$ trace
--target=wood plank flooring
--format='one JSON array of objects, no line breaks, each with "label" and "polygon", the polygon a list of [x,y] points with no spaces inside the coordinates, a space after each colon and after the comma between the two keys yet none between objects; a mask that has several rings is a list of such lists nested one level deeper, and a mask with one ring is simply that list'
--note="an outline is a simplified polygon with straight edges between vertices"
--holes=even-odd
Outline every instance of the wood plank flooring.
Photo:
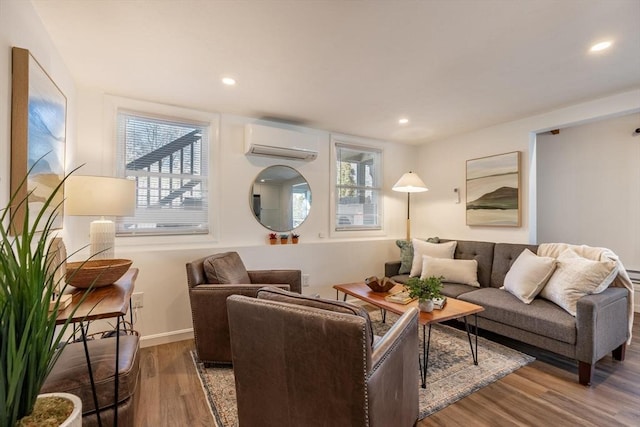
[{"label": "wood plank flooring", "polygon": [[[616,362],[608,355],[596,365],[594,382],[590,388],[577,384],[577,365],[566,359],[543,352],[536,352],[536,361],[419,422],[417,427],[436,426],[596,426],[640,426],[640,316],[635,316],[633,344],[627,348],[625,362]],[[142,383],[136,426],[214,426],[203,391],[192,362],[190,352],[194,345],[191,340],[142,349],[141,356]]]}]

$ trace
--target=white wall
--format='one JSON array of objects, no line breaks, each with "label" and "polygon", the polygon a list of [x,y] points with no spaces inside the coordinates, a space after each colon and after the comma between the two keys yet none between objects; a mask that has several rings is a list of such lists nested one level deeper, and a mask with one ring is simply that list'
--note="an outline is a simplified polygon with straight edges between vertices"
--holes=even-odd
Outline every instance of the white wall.
[{"label": "white wall", "polygon": [[[66,139],[67,147],[74,147],[76,142],[76,95],[74,81],[51,41],[39,18],[30,2],[15,0],[1,0],[0,5],[0,59],[0,206],[5,206],[9,198],[10,188],[11,118],[11,47],[27,48],[65,95],[67,99],[67,130]],[[69,161],[69,154],[67,154],[67,164]]]},{"label": "white wall", "polygon": [[640,112],[563,129],[556,136],[549,133],[538,135],[537,142],[538,173],[537,178],[538,197],[537,201],[538,221],[537,228],[538,242],[563,242],[607,247],[613,250],[621,259],[626,268],[640,271],[640,135],[634,136],[633,131],[640,126]]},{"label": "white wall", "polygon": [[[540,170],[544,165],[536,167],[535,146],[536,134],[548,130],[586,123],[598,119],[640,111],[640,90],[634,90],[604,98],[583,103],[495,126],[425,145],[420,147],[418,172],[429,188],[429,192],[416,195],[411,201],[415,208],[412,214],[412,226],[415,236],[436,236],[449,238],[517,243],[536,243],[536,170]],[[522,227],[470,227],[465,224],[465,184],[466,160],[502,153],[521,150]],[[461,189],[461,203],[456,205],[455,186]],[[631,174],[626,180],[637,179],[637,174]]]}]

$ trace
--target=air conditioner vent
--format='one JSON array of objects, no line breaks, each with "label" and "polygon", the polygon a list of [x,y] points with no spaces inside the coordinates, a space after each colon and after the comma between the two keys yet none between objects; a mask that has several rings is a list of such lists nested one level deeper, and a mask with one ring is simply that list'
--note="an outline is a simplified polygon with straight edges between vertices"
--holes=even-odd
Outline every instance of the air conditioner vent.
[{"label": "air conditioner vent", "polygon": [[317,159],[319,145],[318,136],[285,129],[253,124],[248,124],[245,128],[245,154],[250,155],[274,157],[291,160],[310,161]]}]

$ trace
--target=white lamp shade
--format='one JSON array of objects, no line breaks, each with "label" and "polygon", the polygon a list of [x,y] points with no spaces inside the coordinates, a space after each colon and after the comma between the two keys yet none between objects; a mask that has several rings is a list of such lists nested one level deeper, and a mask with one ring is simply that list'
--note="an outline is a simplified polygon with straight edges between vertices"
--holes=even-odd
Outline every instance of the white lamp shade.
[{"label": "white lamp shade", "polygon": [[425,184],[418,175],[412,172],[408,172],[403,175],[396,183],[392,188],[393,191],[412,193],[413,192],[422,192],[429,191]]},{"label": "white lamp shade", "polygon": [[65,214],[84,216],[133,216],[135,212],[135,204],[136,192],[135,181],[119,178],[96,176],[72,176],[65,181]]}]

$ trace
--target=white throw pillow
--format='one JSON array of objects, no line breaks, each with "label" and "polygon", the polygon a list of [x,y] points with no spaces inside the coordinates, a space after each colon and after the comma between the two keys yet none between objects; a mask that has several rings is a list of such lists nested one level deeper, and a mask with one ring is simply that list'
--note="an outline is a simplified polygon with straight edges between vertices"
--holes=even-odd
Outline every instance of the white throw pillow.
[{"label": "white throw pillow", "polygon": [[557,262],[554,258],[538,256],[528,249],[525,249],[514,262],[505,276],[503,288],[515,296],[520,300],[526,304],[530,304],[533,300],[542,290],[552,275],[556,267]]},{"label": "white throw pillow", "polygon": [[430,243],[422,240],[412,239],[414,254],[410,275],[411,277],[420,276],[422,271],[423,255],[427,255],[431,257],[440,258],[446,258],[453,259],[457,243],[457,241],[453,241],[444,243]]},{"label": "white throw pillow", "polygon": [[477,277],[477,270],[478,264],[475,259],[471,260],[436,258],[424,255],[421,277],[423,279],[433,276],[438,277],[443,277],[443,282],[448,282],[464,284],[476,287],[480,287]]},{"label": "white throw pillow", "polygon": [[581,257],[571,249],[566,249],[557,257],[558,265],[555,271],[541,292],[540,296],[553,302],[575,316],[578,299],[586,295],[602,292],[612,283],[618,272],[616,261],[596,261]]}]

